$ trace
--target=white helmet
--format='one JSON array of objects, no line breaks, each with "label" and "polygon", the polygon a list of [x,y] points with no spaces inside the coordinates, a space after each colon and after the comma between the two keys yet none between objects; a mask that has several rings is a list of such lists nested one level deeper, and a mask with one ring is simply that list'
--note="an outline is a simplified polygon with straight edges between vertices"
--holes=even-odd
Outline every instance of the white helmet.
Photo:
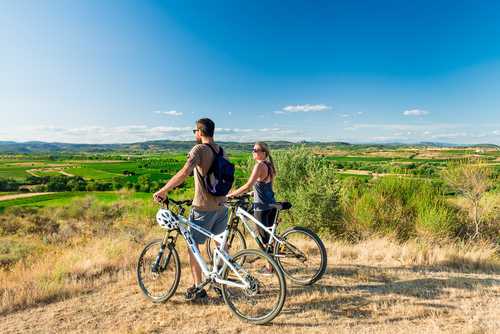
[{"label": "white helmet", "polygon": [[178,224],[176,216],[169,210],[164,208],[160,208],[162,209],[159,209],[156,215],[156,220],[159,225],[163,228],[170,230],[174,229],[178,227]]}]

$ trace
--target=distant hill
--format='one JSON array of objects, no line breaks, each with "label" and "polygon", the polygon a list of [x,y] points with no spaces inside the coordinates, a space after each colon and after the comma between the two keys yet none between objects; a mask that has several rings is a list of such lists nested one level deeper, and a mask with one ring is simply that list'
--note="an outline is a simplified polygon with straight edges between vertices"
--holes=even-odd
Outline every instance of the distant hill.
[{"label": "distant hill", "polygon": [[[152,152],[175,151],[187,151],[196,143],[193,141],[182,141],[158,140],[133,143],[117,144],[78,144],[66,143],[33,141],[25,142],[0,141],[0,154],[7,154],[53,153],[81,153],[86,152],[93,153],[116,152]],[[270,144],[273,149],[279,149],[288,148],[299,145],[319,147],[358,148],[376,147],[381,149],[385,148],[408,147],[434,147],[438,148],[449,147],[455,148],[462,147],[487,148],[500,149],[499,145],[491,144],[463,145],[433,142],[423,142],[411,144],[393,143],[381,143],[352,144],[345,142],[315,142],[303,141],[299,142],[279,141],[271,141]],[[227,150],[243,150],[250,151],[254,143],[227,142],[220,142]]]}]

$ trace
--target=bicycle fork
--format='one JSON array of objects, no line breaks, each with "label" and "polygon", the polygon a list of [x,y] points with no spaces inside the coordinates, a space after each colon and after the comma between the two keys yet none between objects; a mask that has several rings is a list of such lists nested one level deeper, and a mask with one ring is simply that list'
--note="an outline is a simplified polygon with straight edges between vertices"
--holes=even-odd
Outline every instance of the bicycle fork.
[{"label": "bicycle fork", "polygon": [[171,245],[175,242],[175,241],[174,237],[170,236],[170,232],[167,232],[164,237],[162,243],[161,243],[159,252],[153,264],[151,269],[153,273],[158,273],[163,269],[167,267],[170,261],[173,252],[169,252],[163,268],[160,268],[160,264],[166,247],[168,246],[170,250]]}]

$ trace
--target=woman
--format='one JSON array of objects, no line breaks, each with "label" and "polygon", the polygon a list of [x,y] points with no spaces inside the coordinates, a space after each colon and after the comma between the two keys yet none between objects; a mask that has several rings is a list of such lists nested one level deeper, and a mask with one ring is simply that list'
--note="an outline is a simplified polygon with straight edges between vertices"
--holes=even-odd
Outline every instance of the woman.
[{"label": "woman", "polygon": [[[236,197],[246,192],[253,187],[254,195],[254,217],[267,227],[269,227],[273,225],[276,214],[276,209],[271,207],[270,204],[276,203],[272,186],[274,178],[276,177],[276,170],[267,144],[263,142],[256,142],[252,151],[253,157],[256,162],[249,180],[240,188],[228,194],[228,197]],[[259,228],[259,233],[264,243],[267,244],[269,240],[269,234]]]}]

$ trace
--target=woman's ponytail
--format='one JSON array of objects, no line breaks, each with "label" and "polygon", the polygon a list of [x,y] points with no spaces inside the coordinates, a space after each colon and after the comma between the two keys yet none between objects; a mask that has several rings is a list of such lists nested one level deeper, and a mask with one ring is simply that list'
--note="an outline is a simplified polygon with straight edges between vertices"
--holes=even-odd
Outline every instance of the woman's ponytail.
[{"label": "woman's ponytail", "polygon": [[273,180],[276,175],[276,170],[274,162],[272,158],[268,144],[264,142],[257,142],[256,145],[258,145],[261,149],[266,155],[266,159],[269,164],[271,168],[271,176]]},{"label": "woman's ponytail", "polygon": [[274,179],[276,175],[276,170],[275,165],[273,159],[271,155],[268,155],[268,159],[270,163],[271,167],[272,174],[272,178]]}]

